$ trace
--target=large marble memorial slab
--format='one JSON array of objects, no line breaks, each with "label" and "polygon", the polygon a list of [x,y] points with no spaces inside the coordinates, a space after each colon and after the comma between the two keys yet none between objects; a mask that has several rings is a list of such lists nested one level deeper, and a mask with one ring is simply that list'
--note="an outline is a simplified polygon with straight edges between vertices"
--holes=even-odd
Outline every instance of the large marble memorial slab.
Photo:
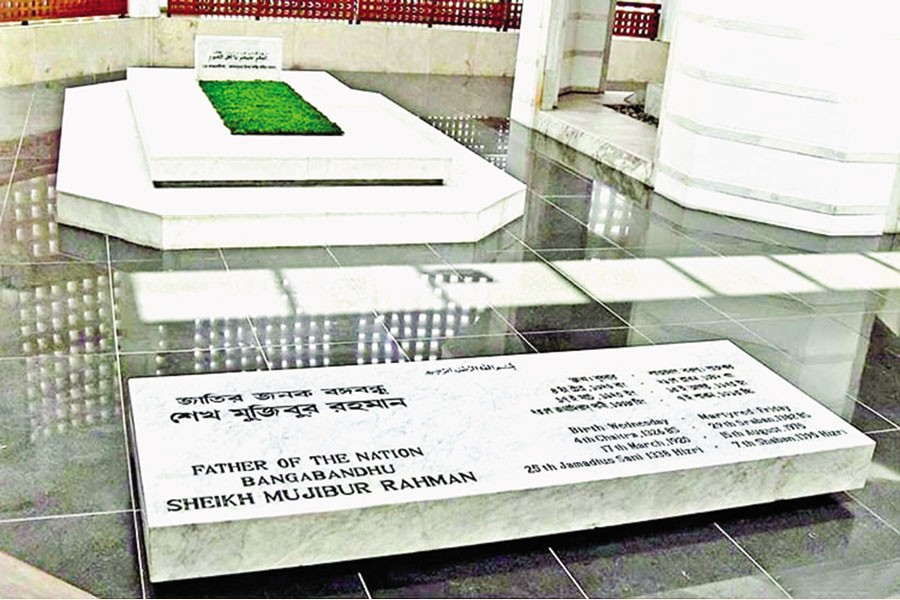
[{"label": "large marble memorial slab", "polygon": [[140,480],[143,522],[151,580],[159,581],[319,563],[472,544],[668,517],[862,487],[875,443],[732,344],[724,341],[658,346],[381,365],[131,379],[129,383],[133,432]]}]

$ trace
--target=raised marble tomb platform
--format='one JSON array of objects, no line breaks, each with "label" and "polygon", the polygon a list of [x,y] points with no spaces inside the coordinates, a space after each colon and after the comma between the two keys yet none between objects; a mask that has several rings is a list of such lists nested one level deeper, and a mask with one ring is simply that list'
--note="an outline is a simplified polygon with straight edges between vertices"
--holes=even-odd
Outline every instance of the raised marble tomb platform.
[{"label": "raised marble tomb platform", "polygon": [[727,341],[629,348],[394,364],[131,379],[129,383],[133,436],[139,474],[144,532],[151,580],[161,581],[312,564],[481,543],[627,523],[858,488],[864,485],[875,443]]},{"label": "raised marble tomb platform", "polygon": [[152,181],[157,185],[187,182],[226,185],[230,183],[285,184],[388,182],[442,183],[450,174],[452,158],[431,136],[422,136],[416,128],[409,128],[391,105],[373,101],[373,94],[348,92],[348,88],[330,75],[320,72],[285,73],[282,80],[288,82],[316,107],[327,107],[327,116],[346,130],[342,136],[287,135],[231,135],[196,82],[193,70],[175,69],[134,68],[128,71],[128,93]]},{"label": "raised marble tomb platform", "polygon": [[59,221],[161,249],[463,242],[477,241],[523,214],[526,186],[381,95],[351,89],[325,72],[282,72],[280,78],[343,128],[344,136],[232,136],[198,86],[194,69],[130,68],[126,80],[68,89],[65,98],[57,184]]}]

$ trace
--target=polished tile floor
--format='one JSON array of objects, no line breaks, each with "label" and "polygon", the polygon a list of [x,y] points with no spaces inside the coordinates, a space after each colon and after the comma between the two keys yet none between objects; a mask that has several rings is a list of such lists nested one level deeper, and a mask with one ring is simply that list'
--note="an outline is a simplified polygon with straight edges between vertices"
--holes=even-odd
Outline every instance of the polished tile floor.
[{"label": "polished tile floor", "polygon": [[[900,244],[894,236],[831,239],[679,208],[640,185],[507,121],[510,81],[342,74],[351,84],[383,91],[529,185],[525,216],[478,243],[372,247],[329,247],[161,252],[55,223],[54,182],[64,88],[93,81],[54,82],[0,90],[0,499],[0,549],[101,597],[888,597],[900,595]],[[751,508],[505,543],[280,571],[154,585],[147,580],[125,417],[127,378],[201,372],[274,369],[598,348],[727,338],[877,440],[875,464],[865,489]]]}]

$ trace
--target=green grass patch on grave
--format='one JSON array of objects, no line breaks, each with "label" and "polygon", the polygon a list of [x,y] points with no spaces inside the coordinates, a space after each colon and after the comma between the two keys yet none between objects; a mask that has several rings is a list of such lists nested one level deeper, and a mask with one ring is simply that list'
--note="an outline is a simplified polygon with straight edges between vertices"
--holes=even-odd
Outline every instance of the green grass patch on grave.
[{"label": "green grass patch on grave", "polygon": [[201,81],[200,86],[228,129],[235,135],[340,135],[344,133],[337,125],[304,99],[285,82],[256,80],[252,81]]}]

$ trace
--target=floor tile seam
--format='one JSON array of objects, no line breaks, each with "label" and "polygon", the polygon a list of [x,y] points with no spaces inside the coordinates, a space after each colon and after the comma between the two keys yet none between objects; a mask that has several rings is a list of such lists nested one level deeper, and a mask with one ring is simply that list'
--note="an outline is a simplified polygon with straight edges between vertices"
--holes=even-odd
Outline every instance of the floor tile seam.
[{"label": "floor tile seam", "polygon": [[[382,329],[387,337],[395,346],[407,362],[414,362],[413,360],[402,347],[389,329],[385,325],[381,314],[372,306],[369,310],[373,317]],[[346,267],[338,258],[330,246],[324,246],[325,250],[340,270]],[[350,279],[350,284],[358,296],[363,297],[362,291],[357,280],[351,276]],[[359,344],[358,340],[348,343],[355,344]],[[378,321],[379,317],[382,320]]]},{"label": "floor tile seam", "polygon": [[[724,318],[717,320],[709,320],[693,321],[689,324],[714,323],[728,322],[737,323],[736,319],[722,310],[719,309],[700,296],[695,295],[676,299],[677,300],[692,300],[699,301],[705,305],[716,313],[720,314]],[[624,319],[602,300],[598,298],[584,288],[583,288],[566,275],[561,269],[556,268],[552,261],[548,260],[536,250],[531,250],[536,254],[546,263],[582,291],[611,311],[619,318],[627,323]],[[631,258],[618,260],[640,259],[640,258],[624,246],[616,248],[626,254]],[[678,270],[702,287],[709,288],[688,274]],[[670,264],[664,257],[663,260],[668,264]],[[676,265],[670,265],[672,266],[677,269]],[[624,300],[619,302],[626,303]]]},{"label": "floor tile seam", "polygon": [[747,558],[781,593],[787,598],[794,598],[753,556],[717,522],[713,522],[713,526]]},{"label": "floor tile seam", "polygon": [[[286,279],[284,276],[282,268],[277,267],[272,269],[277,279],[275,283],[277,288],[281,291],[287,303],[289,314],[296,318],[296,315],[303,314],[298,305],[297,300],[289,285],[286,285]],[[255,323],[251,323],[251,329],[254,333],[257,343],[262,347],[261,339],[256,334]],[[220,250],[222,259],[228,269],[228,272],[231,272],[225,256],[224,251]],[[264,348],[272,348],[273,344],[267,344]],[[264,360],[268,367],[269,363],[265,357]]]},{"label": "floor tile seam", "polygon": [[758,334],[746,326],[740,321],[735,320],[734,323],[740,328],[751,336],[764,346],[777,352],[784,357],[786,357],[796,363],[800,362],[791,356],[788,352],[762,336]]},{"label": "floor tile seam", "polygon": [[[721,296],[715,290],[692,274],[667,258],[660,259],[667,265],[681,275],[704,290],[711,292],[711,297],[715,298]],[[704,304],[711,308],[716,312],[723,315],[730,320],[734,321],[734,318],[729,315],[708,302],[702,296],[694,295],[693,298],[699,300]]]},{"label": "floor tile seam", "polygon": [[[692,242],[700,246],[718,256],[733,256],[730,254],[726,254],[718,250],[710,244],[715,244],[714,240],[704,240],[692,236],[686,231],[670,225],[669,228],[675,233],[685,237]],[[784,248],[785,252],[789,249],[774,241],[766,241],[762,242],[750,239],[740,239],[737,241],[747,241],[756,244],[764,243],[770,246],[774,246],[780,248]],[[717,235],[722,235],[732,239],[733,237],[718,232],[715,231],[711,232],[705,232]],[[670,221],[660,218],[661,222],[667,225],[671,223]],[[654,215],[650,218],[656,218]],[[716,215],[721,217],[723,215]]]},{"label": "floor tile seam", "polygon": [[[550,156],[539,151],[535,151],[534,156],[543,160],[552,166],[578,178],[578,179],[589,183],[593,180],[581,174],[574,168],[562,163]],[[560,144],[557,140],[553,140],[555,143]]]},{"label": "floor tile seam", "polygon": [[626,325],[615,325],[617,326],[603,327],[581,327],[573,328],[541,329],[539,330],[531,329],[521,331],[525,335],[539,335],[563,333],[580,333],[600,331],[609,331],[628,330],[633,328]]},{"label": "floor tile seam", "polygon": [[50,155],[44,154],[35,154],[24,152],[26,153],[20,152],[17,156],[14,152],[12,155],[0,155],[0,159],[5,160],[14,160],[18,159],[35,160],[55,160],[58,156],[51,154]]},{"label": "floor tile seam", "polygon": [[900,433],[900,427],[891,427],[891,428],[866,431],[862,432],[866,435],[876,435],[888,433]]},{"label": "floor tile seam", "polygon": [[402,346],[401,342],[386,328],[385,328],[383,322],[381,325],[385,330],[388,338],[395,346],[404,358],[409,362],[414,362],[414,359],[410,357],[406,351]]},{"label": "floor tile seam", "polygon": [[725,320],[721,321],[707,321],[711,323],[724,322],[732,322],[737,323],[739,319],[729,314],[724,310],[719,308],[713,304],[708,300],[700,296],[696,296],[695,299],[715,312],[723,316]]},{"label": "floor tile seam", "polygon": [[[785,315],[747,316],[748,317],[735,318],[735,320],[743,322],[758,321],[779,321],[795,319],[809,319],[825,317],[846,316],[873,314],[865,312],[848,312],[837,315],[830,313],[812,313]],[[848,325],[842,325],[852,330]],[[838,320],[836,323],[840,323]]]},{"label": "floor tile seam", "polygon": [[876,263],[893,271],[898,274],[900,274],[900,268],[878,257],[885,253],[898,252],[895,250],[880,251],[876,250],[874,251],[864,251],[859,253]]},{"label": "floor tile seam", "polygon": [[[681,299],[682,300],[695,300],[706,306],[715,312],[723,316],[725,320],[717,321],[705,321],[711,323],[716,323],[725,322],[738,323],[736,318],[712,304],[705,298],[695,294],[694,296]],[[721,297],[713,289],[676,264],[671,262],[668,258],[662,258],[663,262],[697,285],[713,293],[713,297]]]},{"label": "floor tile seam", "polygon": [[[581,292],[599,304],[623,323],[625,327],[631,327],[631,324],[615,311],[611,308],[596,298],[589,292],[564,273],[551,262],[547,260],[537,252],[526,242],[514,233],[504,227],[504,230],[525,248],[529,252],[538,257],[538,259],[552,270],[564,280]],[[539,353],[536,347],[514,326],[492,305],[491,308],[523,341],[533,351]]]},{"label": "floor tile seam", "polygon": [[[487,334],[472,334],[448,336],[442,336],[434,338],[398,337],[388,330],[384,333],[392,341],[399,346],[403,343],[409,342],[458,339],[467,340],[476,340],[480,338],[490,338],[519,337],[514,330],[507,333]],[[133,351],[121,352],[122,357],[134,357],[167,355],[176,355],[196,352],[225,351],[241,348],[259,350],[253,345],[195,349],[168,349],[164,351]],[[268,352],[273,350],[280,351],[287,349],[299,349],[308,348],[313,349],[328,344],[331,348],[354,347],[358,345],[359,340],[348,340],[344,341],[319,342],[311,346],[303,344],[264,344],[263,349]],[[626,329],[624,326],[616,329]]]},{"label": "floor tile seam", "polygon": [[444,263],[449,265],[449,263],[440,253],[430,242],[426,242],[424,245],[432,254],[436,258],[443,261]]},{"label": "floor tile seam", "polygon": [[367,599],[368,600],[372,600],[373,598],[361,572],[357,571],[357,576],[360,583]]},{"label": "floor tile seam", "polygon": [[852,311],[851,310],[835,312],[824,312],[819,314],[825,315],[833,317],[842,316],[865,315],[871,315],[878,316],[882,314],[891,315],[900,315],[900,308],[884,309],[873,308],[867,309]]},{"label": "floor tile seam", "polygon": [[[494,313],[504,323],[511,333],[497,334],[495,336],[507,336],[512,335],[516,337],[528,348],[535,353],[540,353],[524,336],[497,308],[493,303],[487,302],[486,307]],[[443,261],[445,265],[455,273],[459,275],[456,265],[449,261],[444,257],[440,255],[437,251],[429,242],[425,244],[433,254],[438,258]],[[451,336],[456,338],[471,337],[469,338],[485,337],[489,336],[481,336],[472,335],[468,336]],[[522,243],[517,236],[513,235],[514,239]],[[512,235],[504,226],[503,230]],[[527,245],[523,245],[527,250]],[[396,338],[399,340],[404,338]]]},{"label": "floor tile seam", "polygon": [[[52,267],[54,268],[72,266],[73,267],[90,266],[106,266],[106,259],[88,260],[81,260],[76,257],[71,257],[77,259],[73,261],[62,260],[46,261],[22,260],[8,260],[0,259],[0,266],[33,267]],[[60,251],[59,256],[68,256]]]},{"label": "floor tile seam", "polygon": [[[52,264],[50,265],[60,264],[67,265],[67,264],[84,266],[93,265],[106,265],[107,261],[105,257],[94,259],[88,259],[59,250],[58,255],[70,259],[69,261],[56,261],[45,264]],[[62,227],[68,227],[64,223]],[[43,263],[34,263],[38,265]]]},{"label": "floor tile seam", "polygon": [[398,343],[443,340],[445,341],[458,339],[463,340],[476,340],[482,338],[492,338],[515,337],[517,331],[511,330],[506,333],[463,334],[453,335],[444,335],[433,337],[414,337],[398,336],[390,332],[392,336]]},{"label": "floor tile seam", "polygon": [[611,314],[621,321],[627,327],[634,327],[631,323],[605,303],[597,298],[592,293],[566,274],[554,264],[546,259],[539,253],[534,250],[531,246],[512,232],[504,228],[505,231],[520,243],[530,252],[539,258],[540,261],[551,269],[565,281],[589,298],[600,305]]},{"label": "floor tile seam", "polygon": [[[508,328],[511,333],[507,333],[493,334],[496,336],[506,336],[513,335],[517,337],[534,352],[538,350],[529,343],[499,310],[492,303],[488,302],[485,307],[499,317]],[[428,249],[438,258],[443,261],[444,265],[459,276],[459,271],[454,264],[441,255],[431,244],[425,244]],[[487,335],[465,334],[467,335],[448,336],[455,338],[469,338],[488,337]],[[415,338],[397,337],[390,333],[398,342],[415,340],[424,338]]]},{"label": "floor tile seam", "polygon": [[651,345],[659,345],[660,343],[655,340],[646,333],[645,333],[638,327],[629,327],[629,331],[633,331],[645,339]]},{"label": "floor tile seam", "polygon": [[896,433],[900,431],[900,427],[896,428],[891,428],[883,430],[878,430],[869,432],[866,434],[877,435],[881,435],[892,434]]},{"label": "floor tile seam", "polygon": [[[262,358],[267,370],[269,371],[273,370],[272,364],[261,342],[256,325],[251,315],[247,314],[244,318],[246,320],[255,343],[255,349]],[[226,258],[222,248],[216,248],[223,269],[226,274],[232,272]],[[279,279],[278,285],[281,285]]]},{"label": "floor tile seam", "polygon": [[739,227],[743,230],[749,233],[763,237],[766,239],[767,243],[778,246],[783,245],[776,239],[770,237],[763,233],[762,228],[754,228],[752,223],[748,223],[743,219],[726,215],[716,215]]},{"label": "floor tile seam", "polygon": [[489,303],[489,307],[504,323],[522,343],[534,353],[540,353],[540,352],[507,318],[496,307]]},{"label": "floor tile seam", "polygon": [[256,324],[250,315],[245,317],[255,342],[255,349],[262,358],[267,370],[273,370],[271,361],[267,354],[265,349],[262,344],[258,334]]},{"label": "floor tile seam", "polygon": [[899,425],[889,418],[885,416],[879,411],[874,408],[868,404],[864,402],[854,395],[848,394],[854,401],[870,411],[894,427],[900,429],[900,425]]},{"label": "floor tile seam", "polygon": [[874,313],[850,313],[841,316],[853,316],[857,315],[868,318],[871,315],[871,322],[866,326],[865,322],[862,327],[869,335],[863,335],[860,329],[852,327],[849,323],[846,323],[840,319],[836,318],[836,315],[821,315],[827,319],[827,321],[836,324],[843,329],[853,334],[868,346],[870,344],[871,334],[874,324],[874,319],[878,316]]},{"label": "floor tile seam", "polygon": [[[222,346],[213,346],[185,348],[169,348],[162,350],[155,349],[145,350],[119,350],[118,354],[123,357],[139,357],[151,355],[159,356],[174,355],[201,352],[223,352],[227,351],[253,349],[259,351],[260,349],[254,344],[249,344],[244,345]],[[279,345],[274,347],[294,347],[293,343],[288,345]]]},{"label": "floor tile seam", "polygon": [[[330,348],[357,347],[360,343],[367,344],[371,343],[371,341],[360,340],[357,338],[340,341],[336,341],[318,342],[312,345],[302,343],[278,344],[272,344],[270,343],[264,344],[264,348],[268,350],[301,349],[307,348],[310,349],[317,349],[327,344]],[[399,340],[388,330],[381,327],[385,336],[390,335],[390,339],[395,342]],[[402,338],[405,340],[411,339],[409,338]]]},{"label": "floor tile seam", "polygon": [[[888,300],[887,296],[881,293],[880,289],[868,287],[844,288],[837,288],[826,285],[824,282],[811,275],[804,272],[773,255],[768,257],[780,266],[785,268],[799,276],[806,279],[822,288],[820,292],[809,292],[812,293],[837,293],[860,292],[860,291],[869,292],[874,294],[884,301]],[[803,255],[827,256],[836,253],[820,252],[808,252],[804,253],[793,253],[792,255],[796,254]],[[877,264],[882,264],[872,258],[868,259]]]},{"label": "floor tile seam", "polygon": [[702,241],[691,236],[686,231],[682,231],[674,227],[670,221],[652,212],[652,205],[645,208],[650,214],[650,219],[651,223],[648,223],[648,230],[654,220],[658,225],[664,228],[680,238],[684,238],[690,243],[698,246],[712,255],[718,257],[724,257],[725,255],[715,248],[709,246]]},{"label": "floor tile seam", "polygon": [[76,513],[69,513],[28,517],[0,518],[0,526],[13,524],[35,522],[58,520],[74,518],[87,518],[132,513],[139,512],[135,509],[131,508],[129,509],[121,509],[102,511],[96,511]]},{"label": "floor tile seam", "polygon": [[552,547],[548,546],[548,551],[557,563],[580,594],[583,599],[589,599],[590,597],[586,592],[582,586],[553,549]]},{"label": "floor tile seam", "polygon": [[900,529],[885,519],[852,493],[852,491],[845,491],[844,493],[856,503],[858,504],[875,519],[895,534],[900,536]]},{"label": "floor tile seam", "polygon": [[[851,393],[848,391],[844,394],[846,399],[850,400],[854,405],[858,405],[873,414],[885,424],[889,426],[885,428],[871,431],[864,431],[865,435],[900,431],[900,426],[896,425],[889,419],[859,400]],[[854,413],[857,411],[854,407]]]},{"label": "floor tile seam", "polygon": [[[576,246],[570,247],[542,247],[540,246],[533,248],[535,252],[541,253],[564,252],[572,252],[576,251],[591,252],[600,252],[617,251],[624,252],[629,255],[625,258],[609,258],[605,260],[624,260],[638,257],[629,251],[629,248],[625,246],[619,246],[611,240],[609,240],[612,245],[608,247],[599,246],[595,247]],[[594,260],[601,260],[599,257]]]},{"label": "floor tile seam", "polygon": [[593,231],[588,223],[571,214],[571,213],[558,205],[547,199],[542,197],[541,199],[548,204],[554,209],[562,213],[586,229],[590,233],[599,237],[610,244],[612,248],[619,250],[625,250],[622,246],[604,234]]},{"label": "floor tile seam", "polygon": [[[746,297],[769,296],[784,297],[810,308],[815,308],[805,301],[798,293],[790,291],[779,285],[776,285],[778,292],[767,292],[764,294],[748,294],[728,295],[719,293],[716,297],[734,298]],[[772,280],[766,277],[761,276],[751,269],[743,267],[739,267],[741,273],[745,274],[749,277],[751,277],[757,281],[767,284]],[[765,255],[759,254],[757,255],[720,255],[716,257],[726,259],[738,256],[756,256],[769,258]],[[822,293],[820,292],[800,292],[803,293]],[[807,279],[804,275],[804,279]]]},{"label": "floor tile seam", "polygon": [[538,195],[543,199],[549,201],[554,198],[565,199],[588,199],[592,197],[592,193],[576,194],[550,194],[539,192],[533,190],[534,194]]},{"label": "floor tile seam", "polygon": [[22,354],[0,355],[0,362],[16,360],[20,361],[25,360],[55,359],[60,360],[72,358],[84,358],[88,357],[95,358],[113,358],[119,353],[115,350],[107,350],[100,352],[72,352],[66,351],[65,354],[46,353],[26,355]]},{"label": "floor tile seam", "polygon": [[12,190],[12,186],[15,181],[16,166],[24,141],[31,112],[36,97],[37,87],[33,85],[28,107],[25,114],[22,127],[16,149],[15,155],[3,199],[2,204],[0,204],[0,225],[4,222]]},{"label": "floor tile seam", "polygon": [[[659,327],[670,326],[683,327],[694,326],[711,325],[734,324],[739,323],[739,320],[733,318],[727,315],[722,314],[721,311],[715,311],[722,315],[721,318],[705,318],[694,320],[683,320],[677,319],[662,321],[658,321],[654,324],[646,325],[643,327]],[[668,302],[668,300],[661,300],[658,302]],[[649,302],[657,302],[655,301],[646,301]],[[698,297],[696,300],[700,300]]]},{"label": "floor tile seam", "polygon": [[[111,259],[112,267],[129,266],[153,265],[158,264],[162,261],[162,257],[156,258],[137,259],[133,258],[129,259]],[[208,257],[195,257],[190,260],[193,265],[208,263],[219,266],[221,270],[226,270],[223,266],[220,259]],[[162,272],[170,272],[170,270],[165,268]],[[127,274],[131,271],[125,271]]]},{"label": "floor tile seam", "polygon": [[[123,431],[123,442],[131,505],[134,510],[139,506],[138,494],[135,488],[135,479],[136,475],[131,462],[132,452],[127,419],[128,410],[127,409],[120,353],[115,352],[115,370],[118,387]],[[119,346],[118,331],[118,316],[115,286],[113,282],[109,235],[104,235],[107,261],[107,270],[106,274],[111,307],[113,348],[117,350]],[[145,576],[143,549],[136,542],[136,555],[137,559],[142,598],[147,598],[147,584]],[[132,524],[136,541],[140,526],[137,513],[132,510]]]}]

